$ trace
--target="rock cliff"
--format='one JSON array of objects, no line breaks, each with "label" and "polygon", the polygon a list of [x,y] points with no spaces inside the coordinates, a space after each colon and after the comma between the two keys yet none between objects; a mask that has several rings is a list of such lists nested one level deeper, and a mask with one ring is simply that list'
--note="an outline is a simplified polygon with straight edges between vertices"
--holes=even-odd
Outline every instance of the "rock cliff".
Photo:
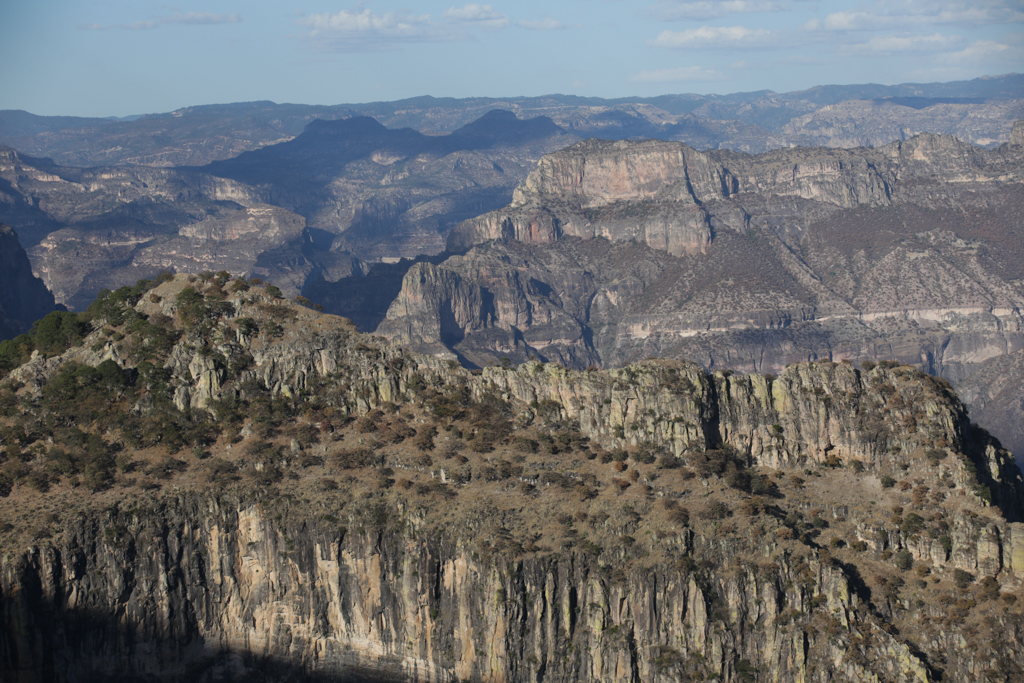
[{"label": "rock cliff", "polygon": [[449,238],[449,249],[457,251],[489,239],[505,238],[531,242],[549,242],[563,235],[590,238],[601,235],[615,241],[638,239],[674,255],[703,251],[711,239],[710,214],[715,213],[731,229],[741,231],[751,216],[729,216],[743,208],[745,195],[757,195],[767,200],[814,202],[805,212],[823,216],[841,209],[899,204],[914,197],[895,196],[916,180],[931,182],[1021,182],[1021,162],[1018,154],[990,153],[947,136],[921,135],[905,142],[897,142],[876,150],[815,148],[782,150],[754,156],[714,150],[699,152],[682,144],[650,140],[637,142],[588,140],[544,158],[515,192],[509,207],[460,224]]},{"label": "rock cliff", "polygon": [[[861,370],[831,362],[795,364],[779,376],[707,374],[695,364],[653,360],[610,371],[575,371],[536,362],[475,372],[356,333],[349,322],[276,300],[255,286],[223,296],[222,284],[179,277],[140,294],[131,312],[108,301],[93,333],[60,356],[31,358],[5,379],[5,525],[0,532],[0,664],[13,681],[88,680],[107,677],[176,680],[254,679],[404,681],[666,681],[697,677],[734,681],[935,681],[1020,676],[1022,623],[1017,599],[1024,567],[1024,479],[1006,452],[972,424],[946,382],[894,363]],[[80,421],[93,393],[80,394],[75,409],[60,407],[68,370],[84,378],[92,365],[117,384],[104,410],[128,410],[105,435],[130,442],[134,415],[158,419],[159,395],[173,395],[185,421],[212,411],[224,429],[240,420],[241,431],[210,438],[190,455],[168,454],[160,444],[122,449],[115,479],[96,488],[72,475],[37,478],[48,458],[67,463],[43,432],[19,432],[39,415]],[[134,316],[182,334],[177,341],[155,352]],[[139,378],[127,385],[106,361]]]},{"label": "rock cliff", "polygon": [[29,330],[34,322],[57,308],[54,297],[41,280],[34,275],[28,258],[18,239],[16,232],[9,226],[0,223],[0,288],[0,340],[14,337]]},{"label": "rock cliff", "polygon": [[[479,366],[507,357],[519,363],[532,355],[582,368],[592,365],[612,367],[652,355],[695,360],[707,367],[779,373],[787,364],[819,358],[841,359],[892,358],[961,382],[989,360],[1023,348],[1018,217],[1022,196],[1020,147],[1012,144],[988,151],[945,136],[922,136],[873,150],[791,149],[753,156],[721,151],[698,152],[677,143],[589,141],[545,157],[515,194],[509,207],[460,224],[450,237],[449,246],[462,252],[430,268],[414,266],[378,332],[432,354],[442,346]],[[462,310],[458,292],[478,291],[479,313],[451,328],[443,341],[434,332],[445,308]],[[429,294],[432,280],[461,283],[452,296]],[[1024,443],[1010,438],[1009,421],[986,424],[1016,449]]]}]

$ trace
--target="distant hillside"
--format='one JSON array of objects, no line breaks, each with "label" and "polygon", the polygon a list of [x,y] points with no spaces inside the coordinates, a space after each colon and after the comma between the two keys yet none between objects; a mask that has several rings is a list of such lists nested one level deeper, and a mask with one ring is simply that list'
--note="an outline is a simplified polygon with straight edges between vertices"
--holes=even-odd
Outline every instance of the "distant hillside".
[{"label": "distant hillside", "polygon": [[[111,165],[200,166],[292,138],[314,119],[331,120],[369,115],[389,128],[411,128],[430,135],[450,133],[495,109],[510,110],[523,120],[545,115],[574,135],[607,139],[652,138],[683,141],[699,149],[725,148],[756,152],[798,144],[833,146],[881,145],[922,132],[953,134],[972,143],[988,145],[1006,141],[1011,121],[1024,117],[1024,77],[1020,73],[960,82],[893,85],[829,85],[787,93],[763,91],[722,95],[677,94],[609,99],[560,95],[502,98],[437,98],[426,96],[391,102],[332,105],[304,105],[255,102],[185,107],[173,112],[141,116],[132,121],[65,117],[41,117],[18,111],[0,111],[0,142],[32,155],[50,157],[60,164],[75,166]],[[847,102],[862,102],[858,127],[832,140],[818,124],[806,129],[793,121]]]}]

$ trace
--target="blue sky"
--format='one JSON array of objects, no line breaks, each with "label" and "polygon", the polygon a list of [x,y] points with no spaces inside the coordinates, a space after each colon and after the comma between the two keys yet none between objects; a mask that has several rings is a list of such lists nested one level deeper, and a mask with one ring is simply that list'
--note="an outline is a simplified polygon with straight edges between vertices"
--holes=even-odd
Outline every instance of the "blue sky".
[{"label": "blue sky", "polygon": [[865,0],[861,2],[774,0],[681,1],[563,0],[469,3],[372,0],[355,4],[322,1],[234,0],[165,4],[118,0],[8,0],[0,4],[0,56],[5,66],[0,82],[0,109],[22,109],[45,115],[119,116],[168,111],[191,105],[258,100],[319,104],[357,103],[425,95],[462,97],[534,95],[561,93],[603,97],[648,96],[669,93],[725,93],[766,89],[783,92],[826,84],[926,82],[955,80],[1024,71],[1024,3],[1020,0]]}]

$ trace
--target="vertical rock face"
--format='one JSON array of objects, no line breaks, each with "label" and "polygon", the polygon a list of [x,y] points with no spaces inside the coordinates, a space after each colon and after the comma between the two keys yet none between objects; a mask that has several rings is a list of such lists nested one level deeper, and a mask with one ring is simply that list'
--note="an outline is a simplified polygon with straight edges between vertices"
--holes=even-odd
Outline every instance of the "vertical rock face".
[{"label": "vertical rock face", "polygon": [[[920,577],[961,572],[993,578],[995,590],[1017,591],[1024,570],[1024,482],[1005,451],[970,426],[965,410],[945,382],[891,363],[866,371],[833,362],[795,364],[777,377],[706,372],[692,363],[652,360],[611,371],[578,371],[536,362],[472,372],[355,334],[350,324],[281,302],[273,305],[291,321],[282,335],[254,340],[226,325],[207,349],[186,338],[176,343],[165,362],[167,388],[182,396],[182,409],[208,410],[259,383],[277,397],[314,396],[318,387],[331,386],[335,420],[364,415],[392,403],[405,410],[425,401],[427,387],[464,388],[467,397],[505,401],[518,424],[569,424],[606,448],[661,448],[668,460],[691,465],[726,450],[752,467],[777,468],[776,479],[824,471],[816,486],[834,486],[842,495],[762,499],[764,505],[822,506],[810,513],[815,527],[853,523],[864,555],[845,565],[840,544],[783,545],[800,523],[765,519],[768,528],[725,517],[653,532],[633,506],[655,506],[656,492],[672,501],[673,485],[656,481],[612,517],[593,515],[611,539],[603,549],[578,539],[554,551],[500,545],[511,533],[532,535],[534,529],[514,529],[516,510],[566,496],[560,489],[516,500],[516,483],[478,499],[473,488],[445,500],[398,495],[392,507],[371,494],[337,508],[329,495],[307,499],[281,490],[219,490],[217,483],[118,500],[113,495],[69,518],[58,533],[6,553],[0,562],[0,668],[16,681],[143,679],[186,681],[262,677],[278,680],[574,682],[674,681],[699,676],[727,681],[900,681],[971,680],[976,671],[1024,671],[1019,615],[995,612],[992,624],[1005,638],[981,654],[963,638],[971,632],[951,621],[931,640],[914,641],[893,629],[888,615],[914,606],[856,567],[888,575],[885,562],[896,552],[928,568]],[[930,484],[948,501],[943,535],[933,535],[880,511],[885,477]],[[34,359],[11,373],[26,401],[39,394],[62,364],[124,358],[97,335],[59,357]],[[173,314],[174,293],[187,283],[178,277],[139,302],[139,312]],[[240,318],[255,315],[260,305],[249,291],[229,299]],[[452,525],[447,514],[457,504],[474,510],[465,527]],[[248,353],[236,377],[217,372]],[[707,486],[681,501],[703,507]]]},{"label": "vertical rock face", "polygon": [[1014,145],[1024,145],[1024,120],[1014,122],[1012,127],[1009,139],[1009,144]]},{"label": "vertical rock face", "polygon": [[56,309],[54,297],[41,280],[33,275],[29,260],[19,241],[16,232],[9,226],[0,223],[0,340],[14,337],[29,330],[33,322]]},{"label": "vertical rock face", "polygon": [[[650,140],[639,142],[589,140],[545,157],[515,192],[510,207],[460,224],[449,238],[449,249],[461,250],[488,239],[515,239],[527,242],[550,242],[563,235],[588,239],[599,236],[615,241],[638,239],[674,255],[704,253],[712,238],[708,205],[733,196],[752,193],[821,202],[830,207],[848,209],[863,205],[888,204],[900,169],[914,159],[919,167],[934,156],[941,171],[961,170],[964,163],[976,161],[967,144],[959,154],[949,152],[953,139],[935,142],[927,136],[909,143],[909,155],[898,145],[875,151],[813,148],[783,150],[752,156],[729,152],[699,152],[681,143]],[[942,151],[929,156],[929,148]]]},{"label": "vertical rock face", "polygon": [[[925,683],[933,679],[916,655],[895,637],[875,629],[860,661],[845,658],[843,638],[811,637],[790,625],[790,613],[824,603],[840,623],[854,623],[864,606],[842,571],[820,563],[785,563],[772,575],[751,564],[719,582],[657,566],[612,578],[588,555],[485,562],[458,544],[411,538],[384,531],[346,532],[326,523],[276,524],[261,506],[233,506],[224,501],[183,498],[166,506],[155,519],[114,511],[106,521],[92,520],[73,530],[73,546],[32,550],[17,572],[8,568],[3,574],[5,635],[1,654],[16,680],[91,680],[98,675],[192,681],[190,671],[215,677],[284,676],[290,680],[429,681],[673,681],[688,672],[740,681],[740,660],[780,681],[826,680],[822,674],[836,666],[853,680],[878,680],[874,671],[887,670],[890,680]],[[713,538],[684,541],[691,551],[704,557],[722,552]],[[98,614],[119,604],[117,618],[100,620]]]},{"label": "vertical rock face", "polygon": [[[738,232],[748,227],[730,215],[724,199],[740,206],[754,194],[773,199],[789,198],[816,204],[819,215],[868,206],[886,206],[895,203],[894,194],[912,179],[947,182],[1020,180],[1020,159],[1007,159],[1013,169],[1009,176],[998,177],[1001,158],[950,136],[922,135],[876,149],[793,148],[752,155],[723,151],[698,152],[681,143],[650,140],[637,142],[588,140],[545,157],[516,190],[509,207],[459,224],[449,238],[449,249],[462,250],[489,239],[516,239],[528,242],[549,242],[565,234],[589,239],[601,235],[613,241],[640,239],[673,255],[703,253],[713,237],[708,223],[714,215]],[[671,216],[671,225],[662,224]]]}]

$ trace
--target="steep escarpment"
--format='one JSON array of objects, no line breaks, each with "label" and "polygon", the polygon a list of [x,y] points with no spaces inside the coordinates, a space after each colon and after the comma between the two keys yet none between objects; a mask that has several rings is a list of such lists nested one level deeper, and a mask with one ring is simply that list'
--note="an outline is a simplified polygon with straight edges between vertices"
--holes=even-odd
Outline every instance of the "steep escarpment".
[{"label": "steep escarpment", "polygon": [[[507,357],[518,363],[532,356],[572,365],[614,367],[650,356],[695,360],[706,367],[777,373],[791,363],[816,359],[896,359],[957,382],[967,378],[990,360],[1023,349],[1020,211],[1023,200],[1020,147],[1010,143],[994,151],[977,148],[947,136],[924,135],[875,149],[790,148],[753,156],[724,151],[695,151],[677,143],[588,141],[544,158],[506,208],[463,223],[452,234],[449,245],[461,252],[426,272],[413,268],[379,332],[432,354],[442,347],[479,366]],[[429,334],[445,307],[459,308],[459,301],[426,294],[431,279],[461,282],[464,290],[478,288],[483,307],[443,341]],[[985,425],[1011,442],[1007,423]]]},{"label": "steep escarpment", "polygon": [[357,334],[349,322],[282,301],[273,290],[225,276],[190,280],[183,276],[120,290],[98,301],[62,354],[28,353],[0,387],[3,439],[0,593],[0,665],[19,680],[84,680],[107,677],[189,680],[258,679],[405,681],[667,681],[699,676],[731,681],[954,680],[1021,674],[1019,594],[1024,567],[1024,481],[1007,453],[973,425],[947,383],[895,362],[860,368],[833,362],[796,364],[778,376],[707,374],[695,364],[655,359],[612,371],[577,371],[538,362],[469,372],[451,361],[412,354],[386,341]]},{"label": "steep escarpment", "polygon": [[54,310],[56,306],[53,296],[40,279],[34,276],[27,256],[18,239],[16,232],[7,225],[0,224],[0,295],[0,340],[11,338],[28,330],[35,321]]},{"label": "steep escarpment", "polygon": [[990,153],[947,136],[924,135],[876,149],[801,148],[773,151],[755,156],[716,150],[699,152],[679,143],[650,140],[637,142],[589,140],[545,157],[516,191],[509,207],[462,224],[448,238],[451,250],[465,249],[488,239],[502,238],[544,243],[563,235],[589,238],[604,236],[614,241],[637,239],[675,255],[697,252],[712,238],[708,224],[712,215],[732,230],[741,231],[752,216],[734,215],[744,207],[744,195],[757,195],[765,199],[811,202],[802,212],[804,221],[855,207],[889,205],[913,198],[896,197],[912,179],[946,182],[1020,181],[1020,155],[1007,158],[1005,152]]}]

